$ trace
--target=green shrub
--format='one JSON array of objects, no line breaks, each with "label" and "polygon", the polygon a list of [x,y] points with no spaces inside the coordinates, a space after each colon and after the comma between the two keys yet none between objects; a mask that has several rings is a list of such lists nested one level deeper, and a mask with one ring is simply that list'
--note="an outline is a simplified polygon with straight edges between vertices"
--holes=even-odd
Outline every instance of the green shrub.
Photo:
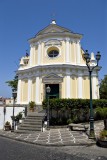
[{"label": "green shrub", "polygon": [[107,139],[107,130],[102,130],[100,133],[100,139]]},{"label": "green shrub", "polygon": [[6,120],[5,125],[10,125],[10,123],[11,122],[7,121]]},{"label": "green shrub", "polygon": [[29,107],[30,109],[34,109],[35,105],[35,103],[36,102],[33,101],[29,102]]},{"label": "green shrub", "polygon": [[106,119],[107,117],[107,107],[101,108],[103,107],[98,107],[95,109],[96,115],[99,119]]},{"label": "green shrub", "polygon": [[18,121],[22,119],[22,112],[20,112],[16,115],[15,120]]},{"label": "green shrub", "polygon": [[[56,121],[54,123],[52,119],[52,121],[53,123],[58,124],[63,124],[61,123],[66,124],[64,123],[68,124],[70,120],[68,119],[71,119],[71,121],[77,123],[89,121],[90,104],[90,100],[88,99],[49,99],[49,105],[51,112],[50,120],[51,120],[53,116],[53,112],[54,110],[57,114],[54,120]],[[96,108],[98,108],[98,106],[99,106],[103,107],[107,109],[107,100],[100,99],[98,100],[94,99],[96,100],[93,100],[93,108],[95,111],[96,114]],[[47,100],[45,99],[42,104],[44,109],[47,109]],[[101,117],[95,114],[95,116],[94,116],[96,120],[101,119]],[[107,111],[106,112],[107,114]]]},{"label": "green shrub", "polygon": [[67,122],[67,124],[69,124],[73,122],[73,120],[72,119],[68,119]]}]

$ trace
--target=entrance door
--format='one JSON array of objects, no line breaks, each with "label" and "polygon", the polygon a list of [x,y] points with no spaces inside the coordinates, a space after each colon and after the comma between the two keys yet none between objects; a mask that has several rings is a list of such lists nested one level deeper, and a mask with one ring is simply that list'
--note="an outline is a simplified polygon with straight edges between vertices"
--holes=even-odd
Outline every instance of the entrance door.
[{"label": "entrance door", "polygon": [[[59,84],[47,84],[45,85],[45,89],[46,91],[46,87],[48,86],[52,89],[51,90],[49,94],[49,98],[51,99],[55,98],[59,98]],[[47,97],[47,92],[46,94],[46,99]]]}]

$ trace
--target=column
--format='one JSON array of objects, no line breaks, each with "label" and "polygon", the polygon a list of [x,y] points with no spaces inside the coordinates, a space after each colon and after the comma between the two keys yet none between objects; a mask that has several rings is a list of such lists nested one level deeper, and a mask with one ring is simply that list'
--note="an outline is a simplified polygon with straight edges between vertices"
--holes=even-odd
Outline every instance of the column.
[{"label": "column", "polygon": [[31,49],[30,47],[30,66],[34,65],[33,64],[33,45],[30,45]]},{"label": "column", "polygon": [[76,42],[74,40],[73,44],[74,42],[73,46],[74,44],[74,62],[76,65],[77,60],[77,56],[76,52],[77,54],[76,49]]},{"label": "column", "polygon": [[32,84],[32,80],[30,79],[28,79],[28,104],[31,100],[31,94]]},{"label": "column", "polygon": [[40,78],[38,77],[36,77],[36,96],[35,100],[36,104],[39,104],[40,91]]},{"label": "column", "polygon": [[38,59],[37,64],[40,65],[41,63],[41,44],[42,43],[38,42]]},{"label": "column", "polygon": [[69,43],[70,39],[68,38],[66,38],[66,63],[69,63],[70,61],[70,48],[69,50],[70,46]]},{"label": "column", "polygon": [[82,95],[83,91],[82,93],[83,88],[82,81],[82,74],[80,72],[78,75],[78,98],[83,98],[83,93]]},{"label": "column", "polygon": [[77,49],[77,64],[80,64],[81,55],[80,50],[80,41],[77,41],[76,47]]},{"label": "column", "polygon": [[93,99],[97,99],[98,95],[98,90],[96,80],[96,76],[92,76],[92,95]]},{"label": "column", "polygon": [[67,76],[66,74],[66,98],[71,98],[71,85],[70,81],[71,83],[70,78],[70,69],[67,69],[66,72]]},{"label": "column", "polygon": [[17,96],[17,104],[21,104],[21,87],[22,89],[21,84],[21,78],[20,80],[19,78],[18,83]]}]

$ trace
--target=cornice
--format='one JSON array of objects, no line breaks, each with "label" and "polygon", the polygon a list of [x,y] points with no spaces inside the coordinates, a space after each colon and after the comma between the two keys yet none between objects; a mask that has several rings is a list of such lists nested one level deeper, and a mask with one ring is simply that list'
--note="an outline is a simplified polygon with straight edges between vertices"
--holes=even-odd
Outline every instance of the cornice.
[{"label": "cornice", "polygon": [[[56,64],[52,65],[45,65],[37,66],[23,70],[18,70],[17,72],[19,76],[19,79],[26,79],[39,76],[43,76],[44,74],[48,74],[53,72],[57,74],[60,74],[58,73],[65,75],[75,75],[80,76],[78,75],[83,76],[88,76],[89,74],[87,67],[87,66],[72,65],[68,64]],[[96,76],[98,75],[98,71],[102,68],[100,67],[97,68],[93,71],[92,76]]]},{"label": "cornice", "polygon": [[74,39],[80,40],[82,37],[83,36],[75,33],[63,32],[51,32],[53,33],[48,33],[41,35],[36,36],[38,37],[34,37],[28,40],[30,44],[33,43],[40,41],[43,41],[44,39],[51,38],[57,38],[55,37],[64,38],[64,40],[66,36],[67,38],[71,39],[69,38]]}]

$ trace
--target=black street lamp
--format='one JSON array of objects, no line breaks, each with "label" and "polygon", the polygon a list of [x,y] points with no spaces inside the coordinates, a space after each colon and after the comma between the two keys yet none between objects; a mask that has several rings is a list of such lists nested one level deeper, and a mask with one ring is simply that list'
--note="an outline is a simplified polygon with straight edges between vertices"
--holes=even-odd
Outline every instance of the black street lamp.
[{"label": "black street lamp", "polygon": [[4,128],[5,126],[5,119],[6,111],[6,107],[5,105],[3,110],[4,116]]},{"label": "black street lamp", "polygon": [[48,109],[47,116],[47,128],[49,131],[50,120],[50,116],[49,103],[49,94],[51,90],[51,87],[50,89],[49,84],[46,88],[47,96],[48,96],[48,100],[47,109]]},{"label": "black street lamp", "polygon": [[91,64],[91,60],[90,56],[88,52],[88,50],[86,50],[84,55],[83,55],[86,62],[87,67],[89,72],[90,86],[90,129],[89,138],[95,138],[94,127],[94,115],[93,111],[92,98],[92,78],[91,80],[92,73],[95,67],[98,67],[98,63],[101,57],[100,52],[97,52],[96,57],[96,63],[93,67]]},{"label": "black street lamp", "polygon": [[12,89],[12,93],[13,101],[13,110],[12,123],[12,127],[11,132],[14,132],[14,110],[15,100],[17,96],[17,92],[16,89]]}]

